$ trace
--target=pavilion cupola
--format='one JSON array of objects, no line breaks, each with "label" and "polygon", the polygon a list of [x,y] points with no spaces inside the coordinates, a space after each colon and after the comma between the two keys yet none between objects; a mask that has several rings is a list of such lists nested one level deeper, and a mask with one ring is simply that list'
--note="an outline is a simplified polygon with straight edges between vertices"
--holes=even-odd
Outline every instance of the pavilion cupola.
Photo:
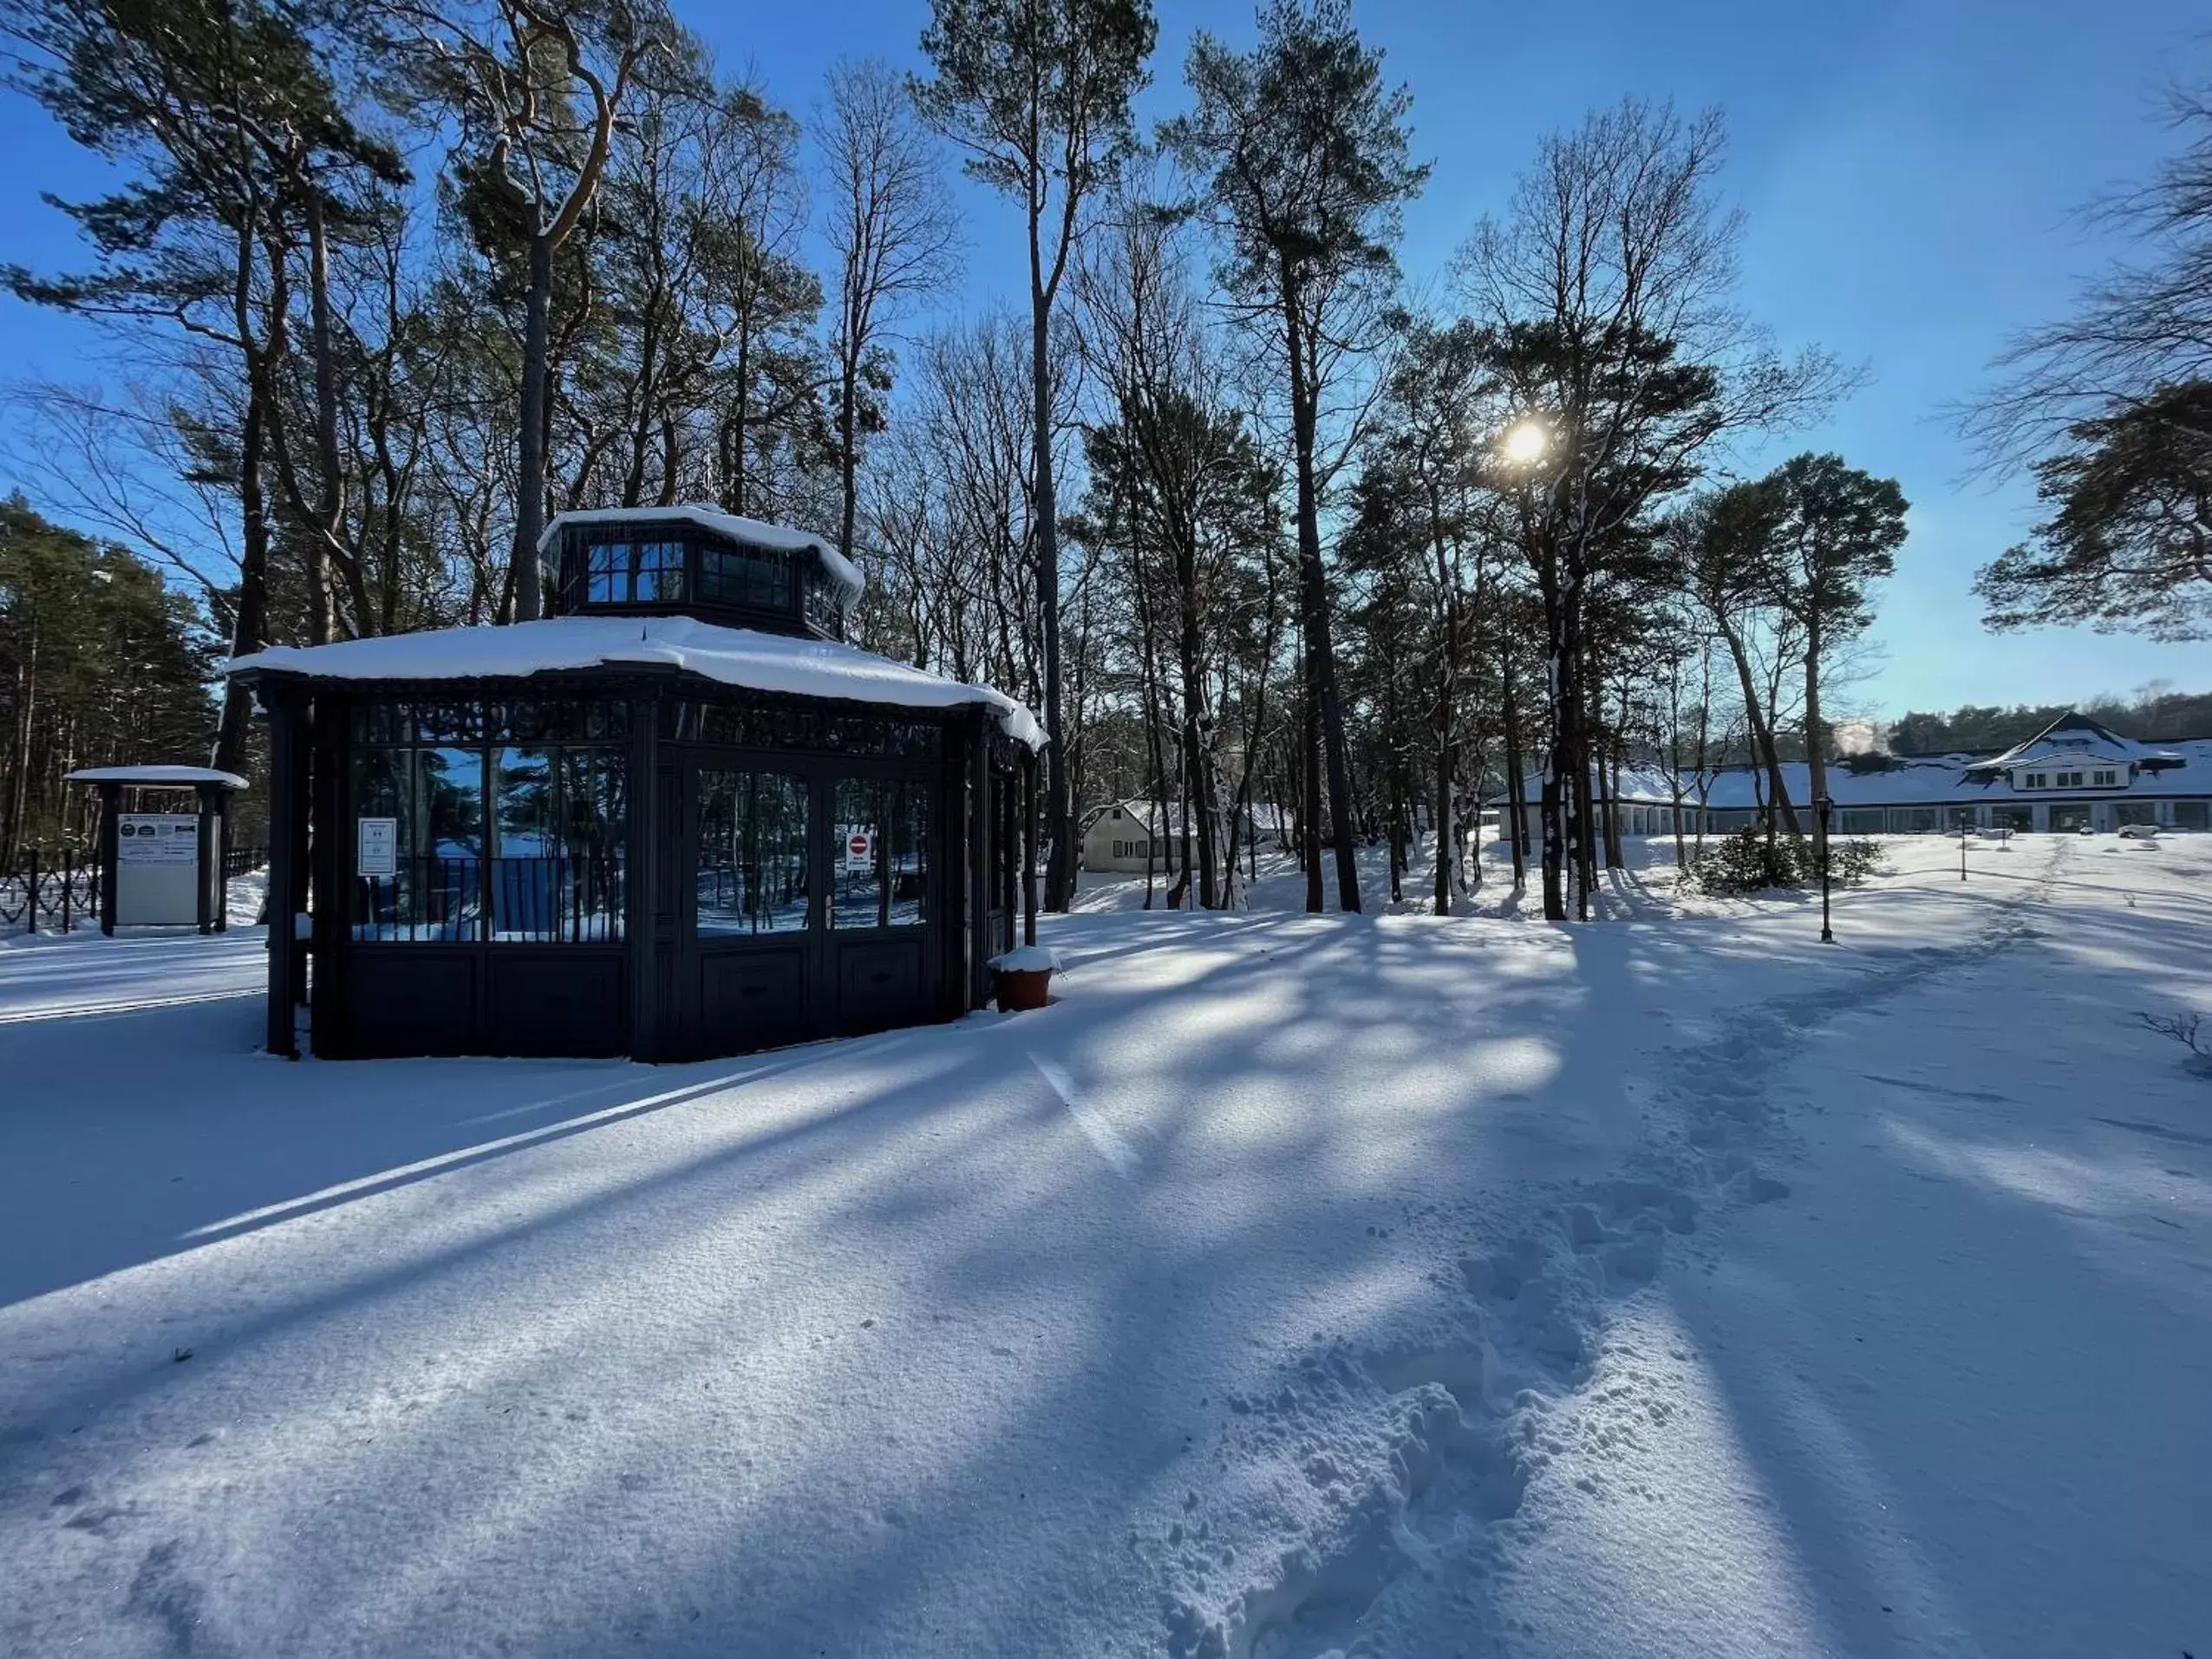
[{"label": "pavilion cupola", "polygon": [[865,588],[860,572],[830,543],[809,533],[694,506],[567,511],[554,517],[540,542],[550,614],[683,615],[719,624],[801,637],[844,638],[846,613]]}]

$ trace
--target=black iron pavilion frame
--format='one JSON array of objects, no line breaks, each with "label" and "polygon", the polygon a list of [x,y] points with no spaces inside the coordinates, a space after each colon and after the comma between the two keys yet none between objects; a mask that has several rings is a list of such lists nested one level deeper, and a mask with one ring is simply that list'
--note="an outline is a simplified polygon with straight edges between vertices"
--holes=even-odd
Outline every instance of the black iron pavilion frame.
[{"label": "black iron pavilion frame", "polygon": [[[742,692],[680,674],[627,670],[453,683],[325,682],[269,673],[255,687],[269,720],[271,767],[270,1048],[296,1054],[296,1009],[306,1007],[316,1053],[329,1057],[441,1054],[619,1055],[649,1061],[692,1059],[958,1016],[989,996],[989,957],[1012,946],[1024,880],[1021,805],[1033,759],[982,706],[931,711]],[[395,815],[360,793],[387,748],[470,756],[486,779],[461,792],[481,805],[484,837],[457,852],[452,840],[380,860],[362,823]],[[597,845],[512,852],[501,839],[501,755],[584,751],[609,762],[611,833]],[[762,903],[734,902],[734,887],[759,872],[708,852],[727,825],[712,821],[730,779],[772,780],[789,803],[783,862],[801,872]],[[894,802],[919,833],[908,845],[848,809],[853,797]],[[871,832],[863,859],[878,867],[847,884],[855,829]],[[586,741],[543,741],[545,727],[588,732]],[[405,722],[416,741],[380,741]]]},{"label": "black iron pavilion frame", "polygon": [[[270,1049],[297,1055],[301,1009],[316,1055],[334,1058],[408,1055],[627,1055],[647,1061],[693,1059],[954,1017],[988,1001],[990,957],[1012,946],[1026,878],[1022,807],[1035,761],[984,702],[926,708],[752,691],[673,667],[614,663],[509,677],[370,680],[264,666],[244,669],[269,723],[271,772]],[[745,617],[759,631],[830,635],[805,583],[792,584],[785,625]],[[672,601],[666,612],[711,615],[713,607]],[[579,558],[604,537],[577,534]]]}]

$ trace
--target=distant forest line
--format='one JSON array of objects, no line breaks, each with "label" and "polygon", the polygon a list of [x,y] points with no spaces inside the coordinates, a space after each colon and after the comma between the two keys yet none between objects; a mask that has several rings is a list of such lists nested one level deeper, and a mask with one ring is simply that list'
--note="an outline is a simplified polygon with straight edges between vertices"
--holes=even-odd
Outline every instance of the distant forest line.
[{"label": "distant forest line", "polygon": [[2027,739],[2066,713],[2076,710],[2126,736],[2141,740],[2212,737],[2212,691],[2175,692],[2156,683],[2124,697],[2109,695],[2077,704],[1962,706],[1948,712],[1909,712],[1886,728],[1889,750],[1899,754],[1925,754],[1970,750],[2000,750]]}]

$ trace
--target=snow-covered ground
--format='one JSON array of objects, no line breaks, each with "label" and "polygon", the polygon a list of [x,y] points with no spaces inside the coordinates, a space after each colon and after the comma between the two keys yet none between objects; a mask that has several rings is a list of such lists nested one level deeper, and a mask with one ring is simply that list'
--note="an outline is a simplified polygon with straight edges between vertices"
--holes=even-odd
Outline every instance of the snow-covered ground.
[{"label": "snow-covered ground", "polygon": [[258,1055],[259,935],[71,939],[0,954],[0,1653],[1327,1656],[2206,1654],[2212,1630],[2212,1078],[2131,1015],[2211,1009],[2212,837],[1991,845],[1896,841],[1894,872],[1837,900],[1836,946],[1817,943],[1817,904],[1704,900],[1674,892],[1665,849],[1608,883],[1609,924],[1563,931],[1516,916],[1491,885],[1477,917],[1145,914],[1103,891],[1045,932],[1068,963],[1054,1009],[695,1067],[482,1061],[292,1065]]}]

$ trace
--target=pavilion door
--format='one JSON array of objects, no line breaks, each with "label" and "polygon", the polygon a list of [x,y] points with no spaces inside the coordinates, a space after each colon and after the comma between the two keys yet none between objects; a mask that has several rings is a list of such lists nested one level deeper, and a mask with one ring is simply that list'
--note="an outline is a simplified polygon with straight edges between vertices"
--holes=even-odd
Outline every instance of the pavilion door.
[{"label": "pavilion door", "polygon": [[823,939],[835,1028],[841,1035],[917,1022],[930,1018],[936,999],[946,895],[957,890],[944,878],[949,865],[939,844],[936,776],[910,765],[847,763],[821,781],[819,799],[827,833]]},{"label": "pavilion door", "polygon": [[815,1038],[879,1029],[931,1016],[941,937],[932,880],[941,866],[931,807],[932,778],[910,766],[708,754],[687,763],[682,846],[690,893],[682,907],[678,975],[684,1048],[696,1055],[730,1054]]},{"label": "pavilion door", "polygon": [[776,764],[734,756],[702,758],[685,766],[684,824],[680,840],[688,873],[688,895],[680,895],[678,981],[683,1048],[700,1056],[732,1054],[826,1035],[830,1026],[824,999],[815,889],[823,856],[816,780],[802,765]]}]

